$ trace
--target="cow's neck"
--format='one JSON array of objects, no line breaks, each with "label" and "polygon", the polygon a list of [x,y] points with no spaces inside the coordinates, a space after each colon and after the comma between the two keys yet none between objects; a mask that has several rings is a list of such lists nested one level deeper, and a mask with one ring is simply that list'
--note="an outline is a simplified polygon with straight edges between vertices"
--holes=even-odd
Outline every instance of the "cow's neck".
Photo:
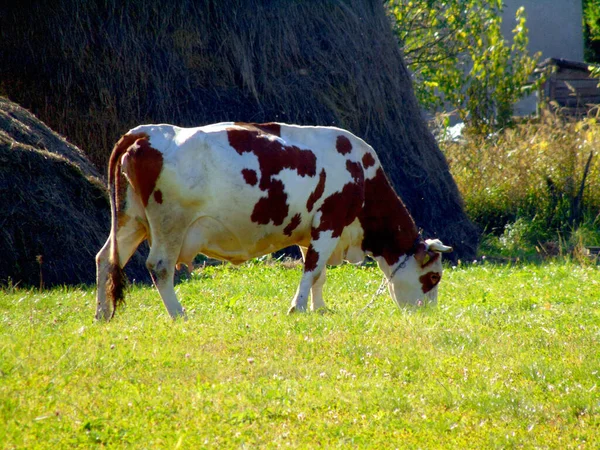
[{"label": "cow's neck", "polygon": [[360,219],[364,232],[362,247],[364,251],[369,252],[375,257],[382,257],[390,267],[404,255],[414,252],[415,244],[419,236],[416,224],[402,201],[393,190],[383,171],[380,167],[374,178],[365,180],[365,203]]}]

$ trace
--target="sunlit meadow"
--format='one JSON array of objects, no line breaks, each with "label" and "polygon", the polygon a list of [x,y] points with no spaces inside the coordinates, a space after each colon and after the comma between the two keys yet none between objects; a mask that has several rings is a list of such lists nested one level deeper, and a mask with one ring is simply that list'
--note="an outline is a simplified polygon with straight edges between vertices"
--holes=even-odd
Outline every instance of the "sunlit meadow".
[{"label": "sunlit meadow", "polygon": [[597,268],[563,261],[541,265],[498,266],[481,262],[445,270],[438,306],[401,311],[385,293],[370,303],[381,280],[377,267],[347,265],[329,270],[325,294],[330,309],[326,314],[285,314],[302,268],[278,263],[207,267],[176,287],[190,320],[173,322],[166,313],[154,288],[134,286],[129,289],[127,304],[110,324],[93,323],[94,290],[90,288],[58,288],[42,292],[13,288],[0,293],[0,448],[271,448],[282,447],[305,448],[594,448],[600,436],[600,313],[600,275]]}]

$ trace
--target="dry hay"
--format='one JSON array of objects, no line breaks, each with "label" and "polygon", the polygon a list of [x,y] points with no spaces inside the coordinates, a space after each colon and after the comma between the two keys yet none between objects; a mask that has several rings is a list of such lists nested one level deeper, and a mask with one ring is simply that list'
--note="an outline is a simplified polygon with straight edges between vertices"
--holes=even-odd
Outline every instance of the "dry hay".
[{"label": "dry hay", "polygon": [[[0,285],[13,284],[39,286],[41,281],[47,286],[67,284],[92,283],[95,278],[95,254],[103,244],[109,231],[109,206],[105,187],[98,177],[98,173],[78,148],[70,144],[21,107],[0,97],[0,256]],[[129,275],[140,280],[148,278],[138,257],[137,262],[132,265]]]},{"label": "dry hay", "polygon": [[308,0],[297,2],[274,0],[184,0],[177,2],[150,0],[140,2],[61,0],[54,2],[33,1],[31,7],[8,6],[0,17],[0,39],[4,48],[0,56],[0,87],[10,98],[31,109],[48,124],[82,148],[98,167],[104,167],[112,145],[124,131],[137,124],[166,122],[188,127],[221,121],[277,121],[313,125],[336,125],[350,130],[374,146],[395,187],[426,234],[439,236],[456,248],[455,257],[473,258],[479,235],[465,215],[457,189],[444,158],[423,121],[412,90],[411,78],[404,64],[380,0]]}]

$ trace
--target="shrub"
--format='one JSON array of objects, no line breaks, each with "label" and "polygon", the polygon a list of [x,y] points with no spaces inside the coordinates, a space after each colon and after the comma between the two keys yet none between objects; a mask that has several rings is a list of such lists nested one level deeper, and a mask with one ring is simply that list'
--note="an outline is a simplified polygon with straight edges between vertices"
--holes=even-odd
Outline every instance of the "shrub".
[{"label": "shrub", "polygon": [[519,249],[525,252],[555,253],[544,248],[548,241],[573,247],[581,243],[594,246],[598,241],[597,225],[600,206],[600,163],[596,149],[600,147],[600,124],[595,116],[576,122],[547,113],[538,119],[526,121],[489,137],[467,136],[464,141],[441,143],[452,173],[463,196],[469,217],[489,235],[484,247],[510,253]]}]

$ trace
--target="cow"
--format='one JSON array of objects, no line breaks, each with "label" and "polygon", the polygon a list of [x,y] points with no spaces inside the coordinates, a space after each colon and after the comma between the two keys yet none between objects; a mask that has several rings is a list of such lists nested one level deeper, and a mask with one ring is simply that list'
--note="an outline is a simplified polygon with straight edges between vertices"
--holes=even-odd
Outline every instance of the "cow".
[{"label": "cow", "polygon": [[326,264],[336,265],[345,261],[361,263],[367,255],[374,258],[387,280],[390,295],[399,306],[436,302],[438,284],[442,276],[441,253],[453,251],[436,239],[425,241],[403,202],[393,190],[373,148],[355,135],[336,127],[225,122],[194,128],[184,128],[166,124],[142,125],[130,130],[115,145],[109,160],[108,177],[111,212],[110,236],[96,257],[97,273],[97,320],[110,320],[124,297],[123,268],[141,242],[148,240],[150,249],[146,264],[168,312],[173,319],[186,315],[174,291],[174,269],[182,263],[190,268],[197,253],[237,264],[294,245],[300,246],[304,264],[303,273],[289,312],[306,312],[310,293],[312,311],[325,308],[322,291],[326,276]]}]

